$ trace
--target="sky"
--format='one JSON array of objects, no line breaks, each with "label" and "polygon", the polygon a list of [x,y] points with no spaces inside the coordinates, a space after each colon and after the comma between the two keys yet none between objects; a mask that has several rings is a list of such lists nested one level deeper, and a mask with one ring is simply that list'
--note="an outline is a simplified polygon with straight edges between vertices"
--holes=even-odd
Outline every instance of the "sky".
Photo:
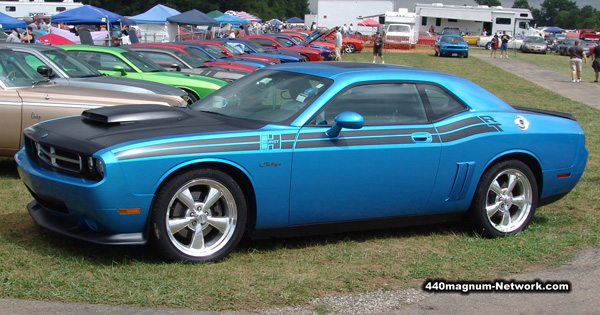
[{"label": "sky", "polygon": [[[413,12],[415,3],[429,4],[434,3],[441,3],[451,5],[477,5],[475,1],[471,0],[428,0],[430,1],[422,0],[418,1],[412,0],[395,0],[399,8],[407,8]],[[570,0],[575,2],[580,9],[587,5],[591,5],[600,11],[600,0]],[[534,8],[540,8],[540,6],[545,0],[528,0],[529,5]],[[512,7],[514,0],[500,0],[500,1],[504,7]]]}]

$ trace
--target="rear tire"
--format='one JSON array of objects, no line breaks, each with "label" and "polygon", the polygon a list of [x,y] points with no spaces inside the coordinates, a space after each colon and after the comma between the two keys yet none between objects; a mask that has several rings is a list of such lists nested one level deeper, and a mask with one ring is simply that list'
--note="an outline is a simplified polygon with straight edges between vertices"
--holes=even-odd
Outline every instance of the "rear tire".
[{"label": "rear tire", "polygon": [[507,160],[496,164],[487,169],[481,178],[469,211],[470,217],[477,232],[488,237],[500,237],[514,234],[525,229],[532,219],[537,206],[538,188],[535,176],[528,166],[517,160]]}]

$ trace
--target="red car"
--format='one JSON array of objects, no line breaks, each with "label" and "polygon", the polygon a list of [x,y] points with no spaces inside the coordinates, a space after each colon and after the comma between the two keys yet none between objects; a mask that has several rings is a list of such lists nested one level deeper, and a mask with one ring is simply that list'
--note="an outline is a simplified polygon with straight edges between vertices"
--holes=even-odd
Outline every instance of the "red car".
[{"label": "red car", "polygon": [[242,38],[254,41],[266,48],[275,49],[285,49],[293,51],[307,57],[311,61],[322,61],[326,58],[322,55],[322,51],[315,48],[299,46],[293,40],[285,38],[285,35],[278,36],[274,35],[251,35],[249,36],[245,36]]},{"label": "red car", "polygon": [[250,72],[255,71],[257,67],[249,65],[223,60],[217,60],[201,50],[186,45],[173,43],[137,43],[130,46],[148,46],[167,47],[175,49],[182,53],[184,53],[202,61],[205,65],[209,66],[240,70]]},{"label": "red car", "polygon": [[[344,52],[347,53],[360,52],[364,48],[364,44],[362,40],[348,37],[342,37],[343,48]],[[314,44],[328,47],[332,47],[331,50],[335,49],[335,36],[330,29],[330,33],[325,35],[317,40],[310,44]],[[290,30],[289,32],[287,30],[281,33],[296,37],[300,36],[303,40],[307,38],[311,33],[307,32]]]},{"label": "red car", "polygon": [[222,53],[227,56],[242,60],[247,59],[262,61],[268,65],[271,64],[276,64],[280,63],[280,60],[276,58],[265,56],[249,54],[245,54],[229,44],[225,42],[213,40],[191,40],[186,42],[203,44],[204,45],[209,45],[221,49]]}]

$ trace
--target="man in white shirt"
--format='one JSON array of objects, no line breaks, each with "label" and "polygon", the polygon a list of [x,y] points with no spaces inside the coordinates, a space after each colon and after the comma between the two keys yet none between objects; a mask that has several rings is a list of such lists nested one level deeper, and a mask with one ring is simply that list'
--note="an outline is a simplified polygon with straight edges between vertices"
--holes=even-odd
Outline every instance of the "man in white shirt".
[{"label": "man in white shirt", "polygon": [[336,53],[335,60],[338,61],[342,61],[341,52],[342,54],[342,46],[343,44],[342,39],[342,35],[339,29],[340,28],[337,28],[335,34],[335,55]]}]

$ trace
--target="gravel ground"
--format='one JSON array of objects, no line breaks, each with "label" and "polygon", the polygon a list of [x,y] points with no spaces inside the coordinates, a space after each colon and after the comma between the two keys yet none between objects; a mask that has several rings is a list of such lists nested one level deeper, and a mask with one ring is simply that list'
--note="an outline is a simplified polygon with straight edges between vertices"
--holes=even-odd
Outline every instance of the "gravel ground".
[{"label": "gravel ground", "polygon": [[291,307],[259,310],[257,314],[274,315],[280,314],[293,315],[304,315],[321,314],[325,313],[330,314],[378,314],[400,309],[402,306],[419,302],[427,298],[431,294],[415,289],[407,289],[409,290],[389,291],[378,291],[362,293],[353,295],[335,296],[314,299],[310,305],[299,307]]}]

